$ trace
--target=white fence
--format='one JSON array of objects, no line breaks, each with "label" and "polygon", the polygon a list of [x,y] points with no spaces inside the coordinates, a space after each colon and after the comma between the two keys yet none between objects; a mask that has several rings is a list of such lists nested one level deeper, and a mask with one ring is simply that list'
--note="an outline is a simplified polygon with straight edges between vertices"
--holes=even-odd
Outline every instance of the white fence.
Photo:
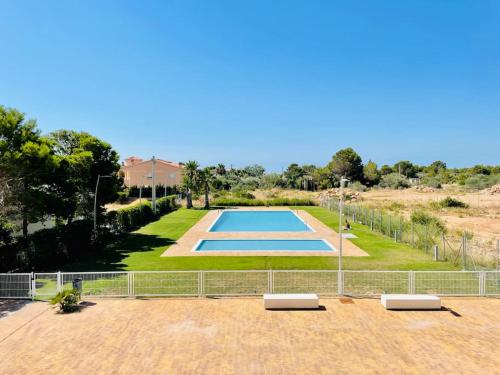
[{"label": "white fence", "polygon": [[500,272],[494,271],[345,271],[341,272],[325,270],[295,270],[293,271],[157,271],[77,272],[0,274],[0,298],[49,299],[62,290],[72,288],[74,279],[82,279],[82,295],[90,297],[178,296],[216,296],[261,295],[265,293],[315,293],[326,296],[335,296],[340,294],[356,296],[376,296],[383,293],[434,294],[445,296],[500,296]]}]

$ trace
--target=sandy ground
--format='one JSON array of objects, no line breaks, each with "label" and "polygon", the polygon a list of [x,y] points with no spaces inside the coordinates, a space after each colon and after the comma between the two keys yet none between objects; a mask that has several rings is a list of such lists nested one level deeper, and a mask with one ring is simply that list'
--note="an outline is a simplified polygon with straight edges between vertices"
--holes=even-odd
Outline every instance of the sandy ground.
[{"label": "sandy ground", "polygon": [[[446,186],[442,189],[437,189],[431,192],[423,192],[419,191],[414,188],[401,190],[383,189],[374,189],[360,194],[362,199],[362,204],[375,207],[384,208],[392,208],[408,216],[410,215],[412,210],[419,209],[423,209],[434,215],[439,217],[445,222],[447,227],[452,230],[461,231],[466,230],[471,231],[477,236],[487,239],[500,239],[500,195],[493,195],[485,191],[477,192],[465,192],[458,190],[452,186]],[[470,208],[464,209],[445,209],[437,210],[431,207],[429,203],[440,201],[448,196],[461,200],[468,204]]]},{"label": "sandy ground", "polygon": [[500,311],[500,300],[484,298],[466,299],[444,299],[443,304],[447,309],[439,311],[386,311],[376,299],[321,299],[322,310],[266,311],[260,298],[241,299],[97,299],[86,302],[86,307],[79,312],[67,315],[60,314],[46,303],[37,302],[14,308],[12,313],[0,320],[0,374],[23,374],[287,374],[500,374],[500,324],[498,318]]}]

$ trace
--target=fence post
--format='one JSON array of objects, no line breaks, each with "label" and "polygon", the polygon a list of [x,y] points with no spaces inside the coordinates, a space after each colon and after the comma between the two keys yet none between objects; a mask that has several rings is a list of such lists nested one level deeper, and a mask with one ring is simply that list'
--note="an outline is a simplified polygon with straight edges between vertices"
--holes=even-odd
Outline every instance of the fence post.
[{"label": "fence post", "polygon": [[499,271],[500,271],[500,241],[498,238],[497,240],[497,253],[496,266],[496,270]]},{"label": "fence post", "polygon": [[462,240],[462,247],[463,265],[463,269],[465,272],[466,268],[466,235],[464,232]]},{"label": "fence post", "polygon": [[414,271],[408,271],[408,294],[414,294]]},{"label": "fence post", "polygon": [[344,294],[344,284],[343,271],[338,270],[338,295],[341,296]]},{"label": "fence post", "polygon": [[128,297],[129,297],[133,296],[134,292],[133,291],[133,271],[128,271],[127,274],[127,283],[128,289],[127,287],[128,292],[127,293]]},{"label": "fence post", "polygon": [[434,261],[438,261],[439,256],[438,251],[438,245],[435,244],[434,247]]},{"label": "fence post", "polygon": [[273,271],[269,270],[268,273],[268,293],[273,293]]},{"label": "fence post", "polygon": [[59,270],[57,273],[56,285],[57,283],[57,291],[60,292],[61,292],[63,288],[62,287],[62,280],[61,273]]},{"label": "fence post", "polygon": [[31,271],[30,278],[30,284],[32,300],[34,300],[36,296],[36,285],[35,274],[32,272]]},{"label": "fence post", "polygon": [[198,288],[198,294],[199,298],[202,298],[204,295],[204,271],[199,271],[198,276],[199,285]]},{"label": "fence post", "polygon": [[425,249],[427,253],[429,249],[429,247],[428,249],[429,235],[428,224],[426,224],[425,227]]},{"label": "fence post", "polygon": [[414,224],[412,220],[411,223],[411,243],[412,247],[415,247],[414,236]]},{"label": "fence post", "polygon": [[388,230],[389,235],[389,237],[392,231],[392,217],[393,216],[389,215],[389,232]]},{"label": "fence post", "polygon": [[442,240],[443,254],[443,260],[447,261],[446,260],[446,245],[445,234],[443,233],[441,233]]},{"label": "fence post", "polygon": [[394,230],[394,241],[397,242],[397,230]]},{"label": "fence post", "polygon": [[486,273],[485,271],[481,271],[479,280],[480,282],[480,288],[479,292],[481,296],[485,296],[486,294]]},{"label": "fence post", "polygon": [[371,217],[371,231],[373,231],[374,227],[374,211],[372,208]]}]

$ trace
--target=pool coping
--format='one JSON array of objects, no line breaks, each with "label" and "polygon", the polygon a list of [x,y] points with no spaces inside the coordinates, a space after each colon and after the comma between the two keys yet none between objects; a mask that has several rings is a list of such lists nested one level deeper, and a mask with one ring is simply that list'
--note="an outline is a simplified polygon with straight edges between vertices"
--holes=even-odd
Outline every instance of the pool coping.
[{"label": "pool coping", "polygon": [[[285,207],[244,207],[242,208],[231,208],[228,210],[235,210],[240,209],[249,211],[252,210],[281,210],[279,211],[289,210],[293,212],[308,225],[314,228],[315,232],[207,232],[207,228],[209,228],[221,212],[221,210],[214,210],[210,211],[205,215],[180,238],[162,253],[161,257],[192,256],[198,257],[205,256],[321,256],[326,257],[339,255],[339,237],[337,233],[322,222],[304,210],[296,210]],[[192,251],[193,247],[202,239],[325,239],[336,250],[332,251],[299,251],[297,250],[289,251],[280,250],[276,251],[219,251]],[[347,239],[343,239],[343,256],[368,256],[368,254]]]},{"label": "pool coping", "polygon": [[[288,209],[289,210],[283,209],[271,209],[273,210],[267,209],[263,210],[247,209],[240,209],[236,211],[239,212],[248,212],[263,211],[267,212],[271,211],[278,212],[291,212],[299,220],[306,226],[309,228],[309,231],[265,231],[265,233],[285,233],[283,232],[292,233],[299,233],[316,232],[316,230],[312,227],[302,218],[294,210]],[[234,210],[229,209],[223,209],[218,211],[220,211],[215,219],[206,232],[210,233],[256,233],[261,231],[212,231],[212,229],[216,224],[224,213],[229,212],[235,212]]]},{"label": "pool coping", "polygon": [[[281,253],[284,252],[321,252],[325,253],[338,252],[338,249],[334,246],[326,239],[322,238],[314,239],[305,238],[299,239],[291,238],[287,239],[281,238],[271,238],[259,239],[255,238],[249,239],[245,238],[219,239],[209,239],[203,238],[198,240],[198,241],[192,249],[191,251],[195,253],[210,252],[251,252],[268,253],[276,251]],[[245,250],[237,249],[215,250],[199,250],[197,249],[203,241],[322,241],[331,248],[330,249],[322,250],[304,250],[306,249],[298,250]]]}]

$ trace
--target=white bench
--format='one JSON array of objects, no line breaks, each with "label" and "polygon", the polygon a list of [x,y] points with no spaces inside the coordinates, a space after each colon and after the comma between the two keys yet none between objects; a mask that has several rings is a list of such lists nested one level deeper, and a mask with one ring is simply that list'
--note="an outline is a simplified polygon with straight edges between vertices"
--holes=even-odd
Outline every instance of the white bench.
[{"label": "white bench", "polygon": [[264,305],[265,309],[319,309],[319,297],[315,294],[264,294]]},{"label": "white bench", "polygon": [[402,310],[406,309],[411,310],[436,310],[441,309],[441,301],[440,297],[433,295],[426,295],[418,294],[414,295],[404,294],[385,294],[381,296],[381,304],[387,309]]}]

